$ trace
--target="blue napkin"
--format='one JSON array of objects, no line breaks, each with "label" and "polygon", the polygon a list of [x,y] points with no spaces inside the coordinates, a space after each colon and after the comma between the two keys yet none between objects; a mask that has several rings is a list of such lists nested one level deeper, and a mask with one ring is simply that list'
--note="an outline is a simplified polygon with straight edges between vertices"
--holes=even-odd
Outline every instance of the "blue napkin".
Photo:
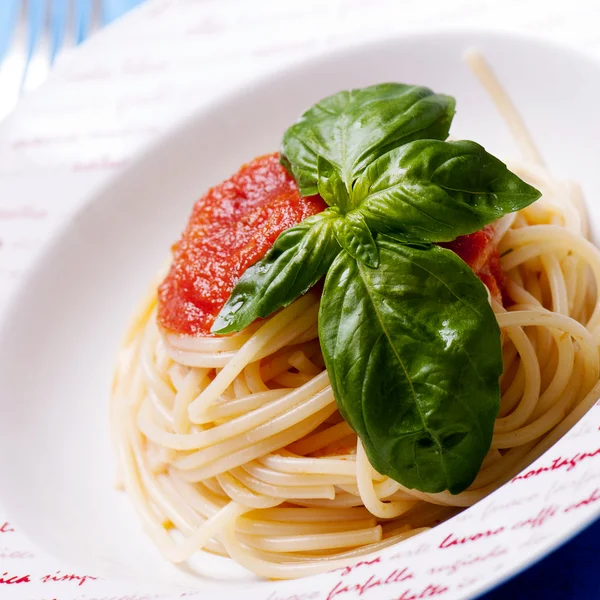
[{"label": "blue napkin", "polygon": [[585,530],[572,540],[532,567],[479,599],[482,600],[600,600],[600,518],[595,523]]}]

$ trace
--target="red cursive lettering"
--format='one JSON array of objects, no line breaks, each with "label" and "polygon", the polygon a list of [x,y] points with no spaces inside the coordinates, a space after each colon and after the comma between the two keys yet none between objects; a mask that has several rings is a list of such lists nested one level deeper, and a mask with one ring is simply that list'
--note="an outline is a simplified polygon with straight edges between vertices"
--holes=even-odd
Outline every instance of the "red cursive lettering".
[{"label": "red cursive lettering", "polygon": [[78,582],[78,586],[82,586],[86,581],[94,581],[100,578],[94,576],[86,575],[66,574],[62,575],[59,569],[54,575],[47,574],[39,579],[44,583],[53,582],[58,582],[73,581]]},{"label": "red cursive lettering", "polygon": [[15,529],[11,527],[9,523],[8,522],[4,522],[0,527],[0,533],[11,533],[15,531]]},{"label": "red cursive lettering", "polygon": [[590,496],[576,503],[571,505],[564,509],[565,513],[570,511],[576,509],[586,506],[595,502],[600,501],[600,489],[596,488],[591,494]]},{"label": "red cursive lettering", "polygon": [[388,585],[412,579],[415,575],[406,568],[394,570],[385,577],[380,578],[372,575],[365,581],[361,583],[349,584],[345,585],[340,581],[331,589],[325,600],[331,600],[342,594],[353,592],[360,597],[368,591],[376,587]]},{"label": "red cursive lettering", "polygon": [[553,506],[547,507],[540,510],[538,514],[534,517],[529,518],[523,521],[517,523],[513,525],[512,529],[518,529],[529,526],[533,529],[541,526],[549,519],[555,516],[557,507],[554,504]]},{"label": "red cursive lettering", "polygon": [[456,538],[451,532],[439,545],[439,549],[445,549],[450,547],[464,544],[500,534],[504,531],[504,527],[501,527],[495,530],[488,530],[483,532],[479,532],[462,538]]},{"label": "red cursive lettering", "polygon": [[375,564],[381,563],[381,557],[379,556],[371,560],[364,561],[360,561],[352,565],[347,566],[339,569],[335,569],[334,571],[341,570],[341,576],[345,576],[349,574],[359,567],[364,566],[369,566]]},{"label": "red cursive lettering", "polygon": [[518,475],[511,480],[511,484],[522,479],[527,479],[538,476],[545,472],[558,470],[564,468],[568,472],[575,468],[579,463],[589,458],[600,457],[600,448],[599,448],[592,452],[577,453],[573,457],[567,458],[559,457],[553,460],[549,466],[543,466]]},{"label": "red cursive lettering", "polygon": [[468,558],[458,560],[453,563],[436,567],[432,567],[428,572],[432,574],[443,572],[454,574],[462,567],[468,566],[505,555],[508,551],[507,549],[501,546],[496,546],[492,551],[486,554],[478,556],[469,555]]},{"label": "red cursive lettering", "polygon": [[30,583],[30,576],[28,575],[21,576],[15,575],[11,575],[7,572],[4,572],[0,577],[0,584],[13,585],[15,584]]},{"label": "red cursive lettering", "polygon": [[34,554],[28,551],[13,550],[7,549],[9,548],[4,548],[4,550],[0,550],[0,559],[4,558],[26,559],[34,558]]},{"label": "red cursive lettering", "polygon": [[438,585],[430,584],[420,592],[414,592],[410,589],[405,590],[401,595],[396,598],[396,600],[420,600],[442,594],[448,591],[449,588],[443,585]]},{"label": "red cursive lettering", "polygon": [[48,213],[45,210],[30,206],[26,206],[16,209],[6,208],[0,209],[0,220],[16,220],[25,219],[38,220],[46,218]]}]

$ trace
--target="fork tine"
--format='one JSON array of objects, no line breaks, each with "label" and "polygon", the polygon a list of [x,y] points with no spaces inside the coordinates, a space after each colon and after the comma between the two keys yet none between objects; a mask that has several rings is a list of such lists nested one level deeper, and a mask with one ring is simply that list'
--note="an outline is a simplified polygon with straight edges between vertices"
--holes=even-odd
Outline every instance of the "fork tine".
[{"label": "fork tine", "polygon": [[45,0],[29,0],[27,7],[28,34],[27,41],[26,63],[21,81],[21,90],[23,89],[28,73],[29,66],[36,50],[43,32],[46,13],[46,4]]},{"label": "fork tine", "polygon": [[20,0],[5,0],[0,3],[0,64],[1,64],[10,46],[16,27],[20,6]]},{"label": "fork tine", "polygon": [[28,0],[28,10],[27,14],[28,24],[27,61],[30,61],[34,54],[41,37],[43,31],[46,5],[45,0]]},{"label": "fork tine", "polygon": [[50,16],[50,64],[52,65],[63,43],[67,25],[69,4],[68,4],[69,0],[52,0]]},{"label": "fork tine", "polygon": [[93,0],[75,0],[74,5],[74,11],[73,22],[75,43],[79,44],[85,40],[88,34],[93,15]]}]

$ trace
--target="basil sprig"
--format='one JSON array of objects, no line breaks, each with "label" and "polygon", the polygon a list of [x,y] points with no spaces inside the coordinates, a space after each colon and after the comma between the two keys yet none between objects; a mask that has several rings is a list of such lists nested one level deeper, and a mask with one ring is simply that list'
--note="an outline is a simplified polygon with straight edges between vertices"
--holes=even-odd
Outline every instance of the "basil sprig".
[{"label": "basil sprig", "polygon": [[454,253],[435,245],[478,230],[507,213],[519,210],[537,200],[541,194],[508,170],[506,166],[473,141],[445,142],[455,107],[454,99],[421,87],[390,83],[344,92],[326,98],[307,111],[284,135],[281,160],[296,180],[303,195],[319,193],[331,208],[282,233],[266,256],[243,274],[214,324],[213,333],[222,334],[241,330],[258,317],[265,317],[295,300],[326,274],[319,316],[319,339],[339,411],[360,437],[373,468],[408,487],[431,493],[448,490],[455,495],[471,485],[489,449],[500,398],[498,379],[502,371],[500,332],[484,286],[469,267]]}]

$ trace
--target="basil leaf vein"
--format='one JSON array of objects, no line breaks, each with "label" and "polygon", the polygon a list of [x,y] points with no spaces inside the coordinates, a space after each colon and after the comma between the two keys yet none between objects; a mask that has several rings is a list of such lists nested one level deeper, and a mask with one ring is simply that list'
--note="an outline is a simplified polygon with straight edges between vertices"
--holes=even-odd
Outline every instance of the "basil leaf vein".
[{"label": "basil leaf vein", "polygon": [[500,398],[498,379],[503,369],[499,330],[483,285],[464,262],[452,252],[436,246],[414,247],[381,236],[377,239],[380,261],[378,269],[369,269],[354,260],[345,251],[339,254],[327,274],[319,315],[319,334],[326,365],[340,412],[361,438],[370,462],[376,469],[408,487],[431,493],[447,490],[458,494],[472,483],[490,446]]}]

